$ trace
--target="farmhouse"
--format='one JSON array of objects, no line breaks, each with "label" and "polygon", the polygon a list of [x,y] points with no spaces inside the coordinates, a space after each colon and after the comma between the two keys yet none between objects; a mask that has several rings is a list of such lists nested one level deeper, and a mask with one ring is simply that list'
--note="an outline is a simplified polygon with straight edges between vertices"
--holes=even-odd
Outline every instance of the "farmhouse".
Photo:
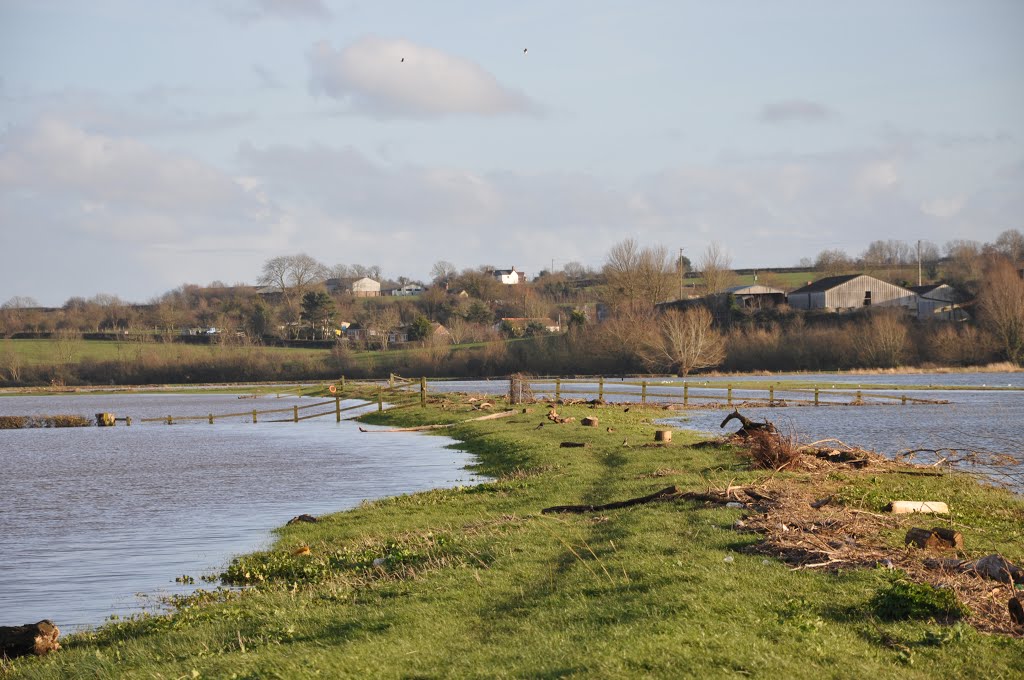
[{"label": "farmhouse", "polygon": [[516,270],[514,266],[510,269],[494,270],[491,272],[493,277],[503,284],[510,285],[514,285],[526,282],[527,278],[525,273]]},{"label": "farmhouse", "polygon": [[908,289],[862,274],[827,277],[790,292],[788,296],[789,305],[795,309],[814,310],[847,311],[872,306],[903,307],[917,311],[917,295]]}]

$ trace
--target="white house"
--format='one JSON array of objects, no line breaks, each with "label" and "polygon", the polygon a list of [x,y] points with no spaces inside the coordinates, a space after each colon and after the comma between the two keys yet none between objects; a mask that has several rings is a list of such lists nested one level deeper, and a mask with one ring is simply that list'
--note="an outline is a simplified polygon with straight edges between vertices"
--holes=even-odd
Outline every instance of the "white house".
[{"label": "white house", "polygon": [[326,281],[325,285],[329,293],[333,294],[340,293],[348,293],[356,297],[376,297],[381,295],[381,286],[379,282],[367,277],[360,278],[331,278]]},{"label": "white house", "polygon": [[415,283],[411,283],[389,290],[391,296],[411,296],[418,295],[424,292],[424,289],[422,285]]},{"label": "white house", "polygon": [[510,285],[514,285],[526,282],[527,278],[525,273],[516,270],[514,266],[510,269],[506,270],[493,270],[492,275],[503,284]]}]

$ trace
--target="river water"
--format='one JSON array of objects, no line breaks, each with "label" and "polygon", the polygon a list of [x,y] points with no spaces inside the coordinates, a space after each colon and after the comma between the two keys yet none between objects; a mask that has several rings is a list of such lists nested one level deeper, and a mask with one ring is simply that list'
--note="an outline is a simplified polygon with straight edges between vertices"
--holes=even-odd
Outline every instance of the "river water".
[{"label": "river water", "polygon": [[366,435],[351,421],[334,422],[333,405],[299,413],[331,410],[330,415],[299,422],[266,422],[273,417],[291,417],[289,413],[261,416],[255,425],[250,414],[209,423],[205,420],[179,421],[173,424],[140,422],[142,418],[226,413],[303,406],[313,400],[295,397],[240,399],[232,395],[109,394],[0,398],[0,415],[92,414],[102,411],[133,417],[132,427],[0,430],[0,625],[19,625],[49,617],[66,632],[98,624],[111,615],[123,615],[159,606],[159,595],[188,592],[196,587],[174,583],[181,574],[195,577],[219,571],[235,555],[268,546],[272,529],[301,513],[320,514],[354,507],[364,500],[477,481],[465,467],[473,462],[468,454],[448,448],[452,439],[403,433]]},{"label": "river water", "polygon": [[[725,401],[724,387],[731,383],[760,383],[761,389],[735,389],[732,394],[737,406],[674,411],[657,421],[675,427],[716,435],[739,428],[735,420],[724,430],[718,426],[735,407],[752,420],[771,420],[785,433],[793,434],[802,443],[831,439],[891,456],[915,449],[955,449],[979,453],[978,459],[990,462],[993,454],[1003,454],[1016,461],[997,465],[962,463],[959,468],[984,476],[990,481],[1024,494],[1024,386],[1024,372],[1007,373],[829,374],[795,374],[731,377],[695,377],[685,381],[692,402],[703,402],[702,395]],[[866,400],[880,402],[864,406],[840,405],[821,406],[759,407],[738,406],[745,398],[767,401],[769,385],[776,383],[775,398],[813,400],[813,385],[820,387],[822,400],[850,402],[856,391],[861,389]],[[430,390],[493,394],[508,393],[508,381],[432,381]],[[677,377],[647,378],[648,392],[667,396],[648,397],[649,402],[683,402],[683,380]],[[605,392],[628,392],[628,395],[606,395],[607,400],[617,402],[640,402],[641,388],[634,379],[605,379]],[[598,382],[580,381],[568,387],[572,398],[592,399],[598,396]],[[556,387],[551,379],[530,380],[535,396],[552,398]],[[782,383],[796,380],[811,386],[809,390],[787,392]],[[915,399],[950,402],[945,404],[925,403],[898,405],[902,395]],[[925,452],[915,454],[916,462],[931,463],[936,458]],[[873,394],[892,397],[884,406]]]}]

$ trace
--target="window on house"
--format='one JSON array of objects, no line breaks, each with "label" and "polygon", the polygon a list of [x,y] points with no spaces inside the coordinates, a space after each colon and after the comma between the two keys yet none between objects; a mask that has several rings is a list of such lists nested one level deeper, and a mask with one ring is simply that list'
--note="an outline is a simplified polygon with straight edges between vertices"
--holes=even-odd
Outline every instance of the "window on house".
[{"label": "window on house", "polygon": [[863,305],[866,306],[870,306],[872,301],[871,295],[871,291],[865,291]]}]

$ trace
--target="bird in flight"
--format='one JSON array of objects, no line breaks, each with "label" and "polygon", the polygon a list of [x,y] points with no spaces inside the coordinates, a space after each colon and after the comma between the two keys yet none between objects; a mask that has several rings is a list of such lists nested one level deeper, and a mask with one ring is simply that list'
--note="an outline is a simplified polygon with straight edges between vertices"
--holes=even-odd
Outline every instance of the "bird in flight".
[{"label": "bird in flight", "polygon": [[523,48],[523,52],[525,55],[528,51],[528,48]]},{"label": "bird in flight", "polygon": [[404,63],[405,60],[403,56],[400,61],[400,62]]}]

